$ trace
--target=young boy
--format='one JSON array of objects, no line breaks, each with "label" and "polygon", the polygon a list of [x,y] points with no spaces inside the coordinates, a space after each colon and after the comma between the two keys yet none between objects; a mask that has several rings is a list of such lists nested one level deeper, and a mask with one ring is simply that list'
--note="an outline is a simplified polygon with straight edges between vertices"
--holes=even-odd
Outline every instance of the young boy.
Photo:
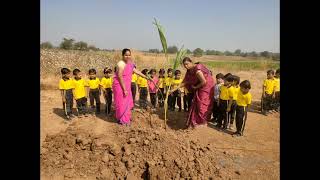
[{"label": "young boy", "polygon": [[105,76],[101,79],[101,85],[104,96],[106,102],[105,103],[105,112],[107,116],[111,114],[112,96],[112,83],[113,81],[111,76],[112,74],[112,69],[108,68],[105,68],[103,72]]},{"label": "young boy", "polygon": [[250,92],[249,91],[251,88],[250,82],[247,80],[246,80],[240,83],[240,90],[238,93],[236,103],[237,104],[236,109],[236,129],[237,129],[234,135],[238,136],[242,136],[245,127],[245,123],[247,118],[247,111],[251,103],[252,97]]},{"label": "young boy", "polygon": [[273,100],[274,98],[274,108],[276,112],[279,112],[280,110],[280,69],[277,69],[275,75],[274,79],[275,81],[274,95]]},{"label": "young boy", "polygon": [[[167,77],[165,79],[166,92],[168,91],[170,86],[171,86],[173,79],[173,69],[171,68],[170,67],[167,71]],[[172,107],[173,95],[174,94],[170,94],[169,93],[167,102],[168,106],[168,109],[172,109],[171,105]]]},{"label": "young boy", "polygon": [[94,69],[90,69],[89,72],[89,78],[88,83],[89,87],[89,91],[90,105],[93,110],[95,108],[94,103],[95,100],[96,102],[96,114],[100,114],[100,94],[101,96],[100,82],[99,78],[96,77],[96,70]]},{"label": "young boy", "polygon": [[152,77],[153,82],[149,80],[148,81],[148,85],[150,98],[153,110],[154,109],[156,108],[157,100],[157,89],[156,85],[157,85],[159,80],[158,79],[156,76],[156,71],[155,69],[151,69],[149,72],[151,79]]},{"label": "young boy", "polygon": [[61,70],[62,78],[59,83],[59,88],[61,92],[61,95],[63,104],[63,108],[66,113],[66,118],[69,119],[74,117],[73,113],[72,115],[73,101],[73,91],[74,87],[72,79],[70,79],[71,75],[71,71],[67,68],[62,68]]},{"label": "young boy", "polygon": [[218,73],[216,76],[216,82],[217,82],[214,88],[214,92],[213,105],[214,103],[212,113],[213,117],[212,119],[213,123],[216,123],[217,120],[219,115],[219,110],[218,103],[220,95],[220,91],[221,87],[222,86],[224,81],[223,82],[224,75],[222,73]]},{"label": "young boy", "polygon": [[217,104],[219,106],[220,114],[218,117],[218,122],[217,126],[219,129],[223,125],[222,129],[225,130],[227,129],[227,125],[229,124],[228,120],[229,120],[228,116],[231,108],[231,106],[233,99],[233,85],[232,87],[233,80],[233,76],[231,75],[225,75],[224,78],[224,85],[221,86],[220,91],[220,95],[219,100]]},{"label": "young boy", "polygon": [[[139,100],[140,108],[145,109],[147,108],[147,103],[148,91],[147,86],[148,88],[148,83],[147,79],[144,78],[139,76],[138,79],[138,85],[140,96],[139,95]],[[140,72],[142,72],[142,74],[147,75],[148,69],[144,69]]]},{"label": "young boy", "polygon": [[[173,97],[171,107],[171,111],[175,111],[175,106],[177,100],[177,104],[179,108],[179,112],[181,112],[182,108],[181,103],[181,96],[182,92],[181,91],[183,90],[179,89],[177,90],[172,93],[173,95]],[[179,86],[182,82],[181,76],[181,72],[180,70],[176,70],[174,74],[175,74],[175,78],[173,80],[171,85],[171,89],[174,89]]]},{"label": "young boy", "polygon": [[159,70],[159,80],[157,86],[159,87],[160,91],[158,93],[158,99],[159,107],[163,107],[164,105],[164,101],[165,95],[164,91],[165,83],[165,78],[164,73],[165,75],[165,68],[164,70],[163,68]]},{"label": "young boy", "polygon": [[133,101],[133,103],[135,103],[136,93],[137,85],[137,81],[138,77],[137,74],[133,73],[132,75],[131,88],[132,95]]},{"label": "young boy", "polygon": [[77,107],[79,115],[81,115],[87,117],[86,112],[87,114],[87,96],[86,87],[88,87],[88,85],[84,79],[83,80],[80,73],[82,72],[78,69],[74,69],[73,72],[74,77],[73,81],[74,87],[74,95],[77,105]]},{"label": "young boy", "polygon": [[229,128],[231,131],[233,128],[233,124],[236,114],[236,109],[237,103],[236,105],[237,96],[240,90],[240,86],[239,85],[240,81],[240,77],[235,75],[233,75],[233,85],[232,83],[233,89],[234,90],[233,93],[234,93],[233,96],[233,100],[231,106],[231,108],[229,114],[230,121]]},{"label": "young boy", "polygon": [[262,103],[263,109],[262,113],[265,115],[267,115],[268,112],[269,114],[271,109],[272,111],[272,98],[274,91],[275,84],[274,77],[274,71],[272,70],[268,70],[267,73],[267,78],[268,79],[264,80],[262,92],[263,94],[262,93],[263,105]]}]

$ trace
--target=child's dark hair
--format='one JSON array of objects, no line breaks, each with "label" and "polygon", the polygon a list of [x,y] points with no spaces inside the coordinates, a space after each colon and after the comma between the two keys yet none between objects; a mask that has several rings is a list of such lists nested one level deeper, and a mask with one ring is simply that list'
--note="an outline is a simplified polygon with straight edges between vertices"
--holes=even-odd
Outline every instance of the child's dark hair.
[{"label": "child's dark hair", "polygon": [[131,52],[130,49],[126,48],[122,50],[122,55],[123,57],[128,50],[131,54]]},{"label": "child's dark hair", "polygon": [[112,73],[112,69],[107,67],[103,69],[105,70],[103,72],[104,74],[111,73]]},{"label": "child's dark hair", "polygon": [[173,72],[173,69],[172,68],[168,68],[167,73],[172,72]]},{"label": "child's dark hair", "polygon": [[277,69],[276,72],[276,74],[280,74],[280,69]]},{"label": "child's dark hair", "polygon": [[219,73],[216,75],[216,79],[223,79],[224,77],[225,76],[221,73]]},{"label": "child's dark hair", "polygon": [[67,74],[71,72],[68,68],[62,68],[61,71],[62,76],[63,75]]},{"label": "child's dark hair", "polygon": [[229,82],[233,82],[234,78],[231,74],[230,76],[225,77],[225,81]]},{"label": "child's dark hair", "polygon": [[226,79],[229,77],[233,76],[232,75],[231,73],[227,73],[226,76],[225,74],[223,78]]},{"label": "child's dark hair", "polygon": [[96,70],[94,69],[89,69],[89,74],[96,74]]},{"label": "child's dark hair", "polygon": [[247,89],[251,89],[251,85],[249,81],[247,80],[245,80],[240,83],[240,87]]},{"label": "child's dark hair", "polygon": [[79,69],[74,69],[73,71],[73,75],[76,75],[81,72]]},{"label": "child's dark hair", "polygon": [[240,77],[235,75],[233,75],[233,81],[236,82],[236,85],[239,85],[240,81]]},{"label": "child's dark hair", "polygon": [[142,74],[147,75],[148,69],[143,69],[141,72]]},{"label": "child's dark hair", "polygon": [[175,70],[174,74],[176,75],[181,74],[181,71],[179,70]]},{"label": "child's dark hair", "polygon": [[274,71],[272,70],[268,70],[267,73],[268,74],[274,75]]},{"label": "child's dark hair", "polygon": [[165,74],[165,69],[161,68],[159,71],[159,74],[162,74],[160,73]]},{"label": "child's dark hair", "polygon": [[156,72],[156,69],[151,69],[149,72],[149,74],[153,74],[151,73]]}]

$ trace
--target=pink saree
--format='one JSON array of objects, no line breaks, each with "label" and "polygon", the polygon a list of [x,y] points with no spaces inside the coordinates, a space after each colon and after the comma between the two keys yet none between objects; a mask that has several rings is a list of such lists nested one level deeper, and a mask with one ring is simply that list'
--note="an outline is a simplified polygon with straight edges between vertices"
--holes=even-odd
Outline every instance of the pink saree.
[{"label": "pink saree", "polygon": [[[187,71],[186,75],[183,81],[186,85],[186,87],[190,92],[194,92],[194,96],[190,110],[190,111],[187,122],[187,127],[191,127],[190,126],[194,127],[198,125],[205,124],[209,121],[211,116],[213,103],[211,99],[213,98],[214,92],[214,88],[215,82],[212,76],[212,74],[210,70],[206,68],[203,64],[197,64],[195,68]],[[196,90],[192,89],[191,85],[197,85],[201,81],[197,78],[196,73],[199,70],[203,73],[206,80],[206,84],[202,87]]]},{"label": "pink saree", "polygon": [[118,120],[120,124],[125,124],[129,125],[131,120],[131,108],[134,106],[132,97],[132,93],[130,89],[131,87],[131,83],[133,70],[136,66],[131,62],[127,62],[123,72],[123,77],[124,84],[128,92],[128,96],[124,96],[124,93],[121,87],[119,80],[118,72],[115,72],[115,75],[113,81],[113,85],[112,85],[114,96],[115,112],[115,116],[117,120]]}]

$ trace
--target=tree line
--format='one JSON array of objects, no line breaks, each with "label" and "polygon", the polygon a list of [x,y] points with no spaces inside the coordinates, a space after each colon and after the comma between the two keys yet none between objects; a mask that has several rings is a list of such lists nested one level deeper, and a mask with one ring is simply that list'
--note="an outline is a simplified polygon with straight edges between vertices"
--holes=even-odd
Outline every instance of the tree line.
[{"label": "tree line", "polygon": [[58,47],[54,47],[51,42],[47,41],[40,44],[40,48],[47,49],[58,48],[68,50],[81,50],[83,51],[92,50],[94,51],[101,50],[93,45],[87,45],[89,44],[83,41],[78,41],[77,43],[74,39],[70,38],[63,38],[62,42],[60,43]]}]

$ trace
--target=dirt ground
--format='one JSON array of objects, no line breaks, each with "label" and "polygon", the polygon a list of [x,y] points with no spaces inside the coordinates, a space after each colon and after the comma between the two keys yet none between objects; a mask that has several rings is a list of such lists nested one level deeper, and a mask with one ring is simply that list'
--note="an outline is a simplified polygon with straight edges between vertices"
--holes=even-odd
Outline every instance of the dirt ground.
[{"label": "dirt ground", "polygon": [[264,116],[257,112],[259,102],[253,102],[253,111],[249,113],[243,137],[232,137],[229,132],[217,131],[210,122],[207,127],[201,127],[191,130],[183,129],[188,114],[184,112],[169,112],[168,119],[168,128],[164,129],[164,117],[163,112],[160,108],[155,112],[142,112],[137,109],[133,111],[133,120],[130,127],[121,126],[116,123],[115,119],[104,115],[75,118],[70,123],[65,123],[59,91],[55,90],[41,90],[41,170],[41,180],[52,179],[173,179],[279,179],[280,143],[279,131],[280,121],[279,113]]}]

